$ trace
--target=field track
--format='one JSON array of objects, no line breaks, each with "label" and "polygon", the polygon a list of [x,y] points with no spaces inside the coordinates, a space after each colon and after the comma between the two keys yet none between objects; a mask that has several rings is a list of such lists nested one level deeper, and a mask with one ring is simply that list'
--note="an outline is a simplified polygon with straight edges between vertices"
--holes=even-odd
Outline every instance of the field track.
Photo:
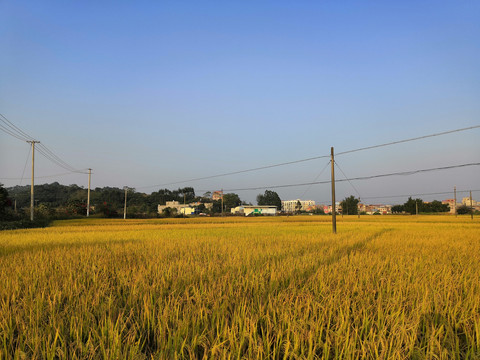
[{"label": "field track", "polygon": [[296,216],[289,217],[168,219],[158,220],[111,220],[97,219],[60,221],[47,228],[0,232],[0,359],[170,359],[174,358],[251,359],[315,358],[336,359],[480,359],[480,218],[444,216],[338,216],[338,235],[332,235],[329,216]]}]

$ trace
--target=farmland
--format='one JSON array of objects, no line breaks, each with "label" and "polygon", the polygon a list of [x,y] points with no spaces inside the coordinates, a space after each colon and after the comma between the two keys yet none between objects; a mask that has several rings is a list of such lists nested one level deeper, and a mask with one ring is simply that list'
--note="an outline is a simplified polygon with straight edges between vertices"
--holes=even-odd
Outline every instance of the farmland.
[{"label": "farmland", "polygon": [[338,234],[332,235],[328,216],[297,216],[288,217],[174,219],[154,220],[110,220],[96,219],[61,221],[48,228],[0,232],[0,358],[76,359],[261,358],[349,358],[478,359],[480,354],[480,218],[444,216],[371,216],[338,218]]}]

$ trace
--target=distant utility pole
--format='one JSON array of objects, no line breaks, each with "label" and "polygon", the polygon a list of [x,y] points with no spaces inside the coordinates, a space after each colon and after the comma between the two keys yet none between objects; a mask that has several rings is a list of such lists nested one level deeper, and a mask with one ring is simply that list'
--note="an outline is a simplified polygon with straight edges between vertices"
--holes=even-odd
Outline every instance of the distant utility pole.
[{"label": "distant utility pole", "polygon": [[88,176],[88,184],[87,201],[87,215],[85,216],[89,217],[90,203],[90,196],[91,178],[91,168],[89,168],[88,171],[89,171]]},{"label": "distant utility pole", "polygon": [[456,190],[456,186],[454,186],[454,212],[456,218],[457,216],[457,203]]},{"label": "distant utility pole", "polygon": [[334,147],[331,147],[331,181],[332,201],[332,230],[335,235],[336,233],[336,209],[335,190],[335,183],[334,166],[335,162],[334,161]]},{"label": "distant utility pole", "polygon": [[35,144],[41,142],[33,140],[31,141],[26,141],[30,143],[31,143],[32,149],[32,163],[31,182],[31,192],[30,211],[30,220],[33,221],[34,219],[34,169],[35,149]]},{"label": "distant utility pole", "polygon": [[224,198],[223,189],[221,189],[221,205],[222,209],[221,212],[223,218],[224,215]]},{"label": "distant utility pole", "polygon": [[185,218],[186,206],[186,197],[185,192],[183,195],[184,199],[184,203],[183,214],[183,218]]},{"label": "distant utility pole", "polygon": [[470,200],[471,214],[471,218],[473,221],[473,211],[474,213],[473,204],[472,196],[472,192],[470,189]]},{"label": "distant utility pole", "polygon": [[124,188],[125,192],[125,196],[124,211],[124,219],[126,219],[127,211],[127,195],[128,187],[125,186]]},{"label": "distant utility pole", "polygon": [[418,201],[416,201],[416,216],[418,216]]},{"label": "distant utility pole", "polygon": [[[360,210],[358,204],[357,206],[357,211],[358,217],[360,220]],[[361,204],[361,199],[359,196],[359,204]]]}]

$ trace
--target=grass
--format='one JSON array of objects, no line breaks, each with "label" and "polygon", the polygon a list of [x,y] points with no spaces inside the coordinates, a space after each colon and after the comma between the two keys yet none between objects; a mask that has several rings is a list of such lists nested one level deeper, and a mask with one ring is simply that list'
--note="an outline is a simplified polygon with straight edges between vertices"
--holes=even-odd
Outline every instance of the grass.
[{"label": "grass", "polygon": [[263,358],[350,359],[381,358],[410,359],[480,359],[480,218],[440,216],[386,216],[338,217],[338,235],[331,235],[330,217],[300,216],[275,218],[220,218],[145,220],[103,220],[99,219],[59,221],[49,228],[0,232],[0,359],[52,359],[59,358],[80,359]]}]

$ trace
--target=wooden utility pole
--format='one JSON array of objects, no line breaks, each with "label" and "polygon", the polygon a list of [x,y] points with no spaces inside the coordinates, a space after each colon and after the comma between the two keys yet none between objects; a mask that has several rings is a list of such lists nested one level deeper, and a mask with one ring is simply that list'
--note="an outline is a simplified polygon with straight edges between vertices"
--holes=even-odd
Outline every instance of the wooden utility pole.
[{"label": "wooden utility pole", "polygon": [[332,231],[335,235],[336,233],[336,209],[335,190],[335,183],[334,166],[335,162],[334,161],[334,149],[335,148],[331,147],[331,181],[332,201]]},{"label": "wooden utility pole", "polygon": [[416,201],[416,216],[418,216],[418,201]]},{"label": "wooden utility pole", "polygon": [[91,178],[91,170],[93,170],[89,168],[88,171],[89,171],[88,176],[88,183],[87,200],[87,215],[85,216],[89,217],[90,203],[90,196]]},{"label": "wooden utility pole", "polygon": [[473,204],[472,196],[472,192],[470,189],[470,200],[471,214],[471,218],[473,221],[473,211],[474,213]]},{"label": "wooden utility pole", "polygon": [[35,150],[35,144],[40,142],[38,141],[33,140],[31,141],[26,141],[30,143],[31,143],[32,149],[32,162],[31,181],[31,192],[30,211],[30,220],[33,221],[34,219],[34,170]]},{"label": "wooden utility pole", "polygon": [[126,219],[127,211],[127,195],[128,187],[125,186],[124,188],[125,192],[125,196],[124,211],[124,219]]},{"label": "wooden utility pole", "polygon": [[457,216],[457,203],[456,190],[456,186],[454,186],[454,212],[456,218]]}]

